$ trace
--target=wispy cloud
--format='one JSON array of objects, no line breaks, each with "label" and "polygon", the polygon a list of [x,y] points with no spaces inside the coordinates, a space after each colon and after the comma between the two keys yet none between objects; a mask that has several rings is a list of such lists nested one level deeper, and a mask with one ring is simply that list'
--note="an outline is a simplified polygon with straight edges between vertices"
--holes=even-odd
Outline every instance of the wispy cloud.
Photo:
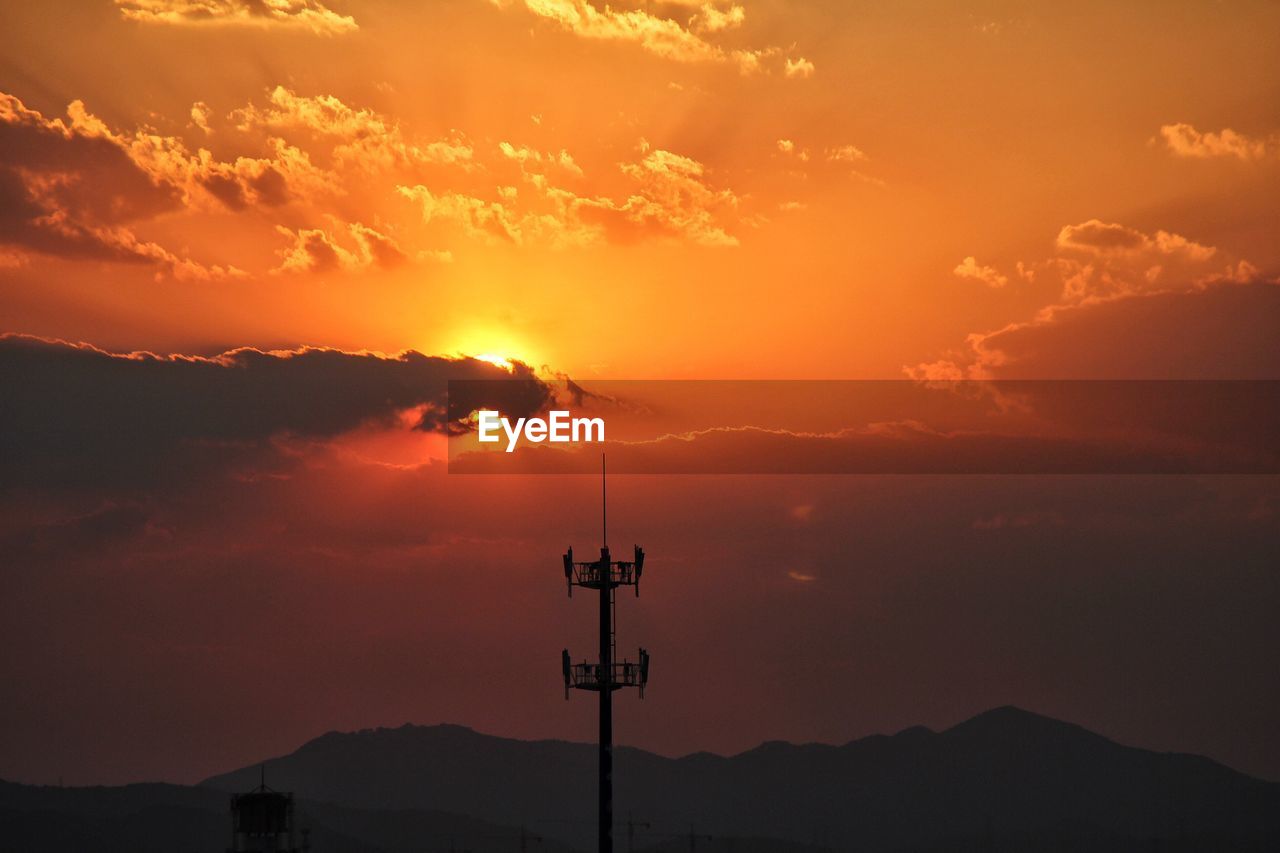
[{"label": "wispy cloud", "polygon": [[[814,63],[802,58],[785,58],[779,47],[751,49],[725,47],[710,40],[708,36],[742,25],[747,11],[740,5],[716,1],[698,3],[696,12],[686,21],[661,16],[644,9],[618,10],[606,5],[601,8],[588,0],[490,0],[500,8],[520,6],[536,16],[555,22],[563,29],[585,39],[631,43],[659,57],[684,63],[721,63],[735,65],[743,75],[764,71],[765,61],[776,57],[782,62],[781,69],[787,77],[809,77],[815,72]],[[675,6],[690,6],[694,4],[676,2]]]},{"label": "wispy cloud", "polygon": [[417,164],[466,164],[473,156],[473,147],[460,137],[423,142],[408,138],[396,121],[371,109],[352,107],[333,95],[301,95],[283,85],[270,90],[266,106],[250,104],[233,112],[231,117],[240,130],[263,129],[276,132],[303,131],[337,140],[331,153],[337,165],[353,165],[367,171]]},{"label": "wispy cloud", "polygon": [[1267,139],[1250,137],[1227,128],[1217,132],[1202,132],[1190,124],[1178,123],[1161,126],[1159,135],[1170,152],[1177,156],[1197,159],[1232,158],[1247,161],[1259,160],[1276,153],[1280,148],[1275,137]]},{"label": "wispy cloud", "polygon": [[974,256],[968,256],[954,268],[953,273],[958,277],[980,281],[989,287],[996,288],[1004,287],[1008,282],[1008,278],[992,266],[979,264]]},{"label": "wispy cloud", "polygon": [[190,26],[232,25],[266,27],[289,27],[307,30],[320,35],[335,35],[357,30],[358,26],[353,17],[335,12],[317,0],[114,0],[124,18],[145,23]]},{"label": "wispy cloud", "polygon": [[[400,186],[398,192],[418,205],[426,222],[448,222],[462,227],[469,236],[517,245],[565,248],[604,242],[627,243],[643,239],[676,239],[708,247],[735,247],[739,241],[725,229],[735,219],[739,201],[733,190],[717,188],[709,181],[705,165],[691,158],[660,149],[648,151],[637,161],[620,163],[618,169],[631,181],[632,189],[625,198],[583,195],[552,183],[545,173],[525,173],[529,185],[524,192],[516,186],[499,187],[493,197],[435,191],[424,185]],[[503,143],[500,149],[506,158],[520,162],[522,170],[539,163],[579,177],[581,171],[567,152],[545,155]]]}]

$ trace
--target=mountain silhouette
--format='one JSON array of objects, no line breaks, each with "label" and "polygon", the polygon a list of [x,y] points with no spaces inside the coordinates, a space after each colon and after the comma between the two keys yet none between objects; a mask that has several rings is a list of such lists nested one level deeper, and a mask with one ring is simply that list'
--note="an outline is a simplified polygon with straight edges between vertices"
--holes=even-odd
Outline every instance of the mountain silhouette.
[{"label": "mountain silhouette", "polygon": [[[1043,849],[1280,850],[1280,784],[1253,779],[1203,757],[1150,751],[1124,746],[1077,726],[1008,706],[991,710],[939,733],[917,726],[891,736],[870,736],[841,746],[769,742],[730,758],[704,752],[673,759],[630,748],[615,749],[615,813],[621,825],[629,813],[649,823],[644,844],[665,849],[691,830],[719,839],[737,838],[739,849],[751,849],[750,838],[859,851],[1004,849],[1006,843]],[[509,826],[532,826],[543,834],[590,850],[594,833],[596,751],[594,745],[551,740],[529,742],[485,735],[462,726],[409,726],[327,734],[267,763],[272,785],[308,799],[358,809],[437,810]],[[252,789],[260,773],[256,765],[205,780],[201,786],[228,792]]]}]

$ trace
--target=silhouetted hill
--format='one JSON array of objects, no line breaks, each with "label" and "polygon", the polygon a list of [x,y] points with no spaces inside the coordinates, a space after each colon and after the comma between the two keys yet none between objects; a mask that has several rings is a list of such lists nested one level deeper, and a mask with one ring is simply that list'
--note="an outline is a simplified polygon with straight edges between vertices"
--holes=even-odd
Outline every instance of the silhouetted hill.
[{"label": "silhouetted hill", "polygon": [[[617,749],[615,767],[616,813],[621,821],[629,812],[654,824],[648,843],[696,830],[720,838],[767,838],[863,851],[988,849],[999,839],[1043,849],[1168,849],[1280,849],[1280,822],[1280,785],[1253,779],[1202,757],[1132,749],[1070,724],[1008,707],[989,711],[940,733],[916,726],[893,736],[874,736],[838,746],[770,742],[731,758],[701,753],[673,760],[635,749]],[[327,734],[268,764],[273,783],[306,797],[361,808],[438,809],[513,826],[528,825],[586,848],[592,847],[595,800],[595,750],[592,745],[552,741],[527,742],[483,735],[461,726],[406,727]],[[209,779],[202,784],[230,792],[253,787],[257,766]]]},{"label": "silhouetted hill", "polygon": [[[25,853],[225,853],[230,841],[229,795],[213,789],[160,784],[74,788],[30,786],[0,781],[0,852]],[[310,828],[314,853],[417,853],[455,849],[503,853],[520,850],[521,829],[433,810],[366,810],[301,799],[297,803],[298,826]],[[569,853],[570,848],[550,841],[530,844],[541,853]]]}]

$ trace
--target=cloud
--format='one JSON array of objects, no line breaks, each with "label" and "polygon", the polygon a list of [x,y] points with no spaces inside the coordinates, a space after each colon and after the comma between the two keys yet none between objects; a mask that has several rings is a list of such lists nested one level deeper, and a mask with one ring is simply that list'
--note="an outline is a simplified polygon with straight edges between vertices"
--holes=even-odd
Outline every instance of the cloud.
[{"label": "cloud", "polygon": [[189,112],[190,118],[192,123],[207,135],[211,133],[210,119],[212,118],[212,111],[208,104],[198,101],[193,104]]},{"label": "cloud", "polygon": [[368,172],[421,164],[467,165],[473,156],[473,147],[460,137],[421,143],[407,139],[398,123],[373,110],[352,107],[332,95],[303,96],[283,86],[277,86],[269,92],[267,106],[249,105],[233,112],[231,117],[242,131],[258,128],[274,131],[301,130],[338,140],[331,154],[339,166],[356,166]]},{"label": "cloud", "polygon": [[347,225],[347,230],[354,243],[354,249],[343,248],[329,232],[322,229],[291,229],[279,225],[276,230],[289,239],[291,244],[279,252],[281,263],[271,272],[282,273],[347,271],[362,271],[372,267],[388,269],[400,266],[408,260],[408,256],[392,238],[362,223],[354,222]]},{"label": "cloud", "polygon": [[[460,224],[469,236],[494,239],[520,244],[530,239],[543,220],[531,214],[524,215],[509,211],[502,201],[489,201],[455,192],[433,193],[424,185],[398,187],[399,193],[419,206],[424,222],[448,221]],[[506,198],[514,198],[516,188],[509,188]],[[560,228],[559,219],[546,221]]]},{"label": "cloud", "polygon": [[490,403],[514,414],[531,414],[547,402],[549,391],[528,366],[515,361],[510,372],[480,359],[428,356],[412,351],[391,355],[315,348],[275,351],[241,348],[210,357],[107,352],[88,345],[17,335],[0,335],[0,377],[6,390],[6,405],[0,409],[0,482],[9,487],[40,487],[100,483],[126,488],[132,483],[189,478],[199,469],[266,460],[263,464],[279,464],[273,439],[283,435],[322,440],[345,433],[367,423],[401,424],[407,412],[417,429],[439,431],[444,429],[448,379],[518,380],[482,384]]},{"label": "cloud", "polygon": [[726,232],[716,219],[722,213],[736,211],[739,201],[733,191],[713,189],[707,181],[705,166],[694,159],[658,149],[647,153],[640,162],[620,165],[621,170],[639,185],[639,189],[623,203],[595,200],[580,200],[579,212],[605,224],[607,234],[624,241],[634,234],[643,234],[679,237],[704,246],[737,246],[738,240]]},{"label": "cloud", "polygon": [[[175,156],[165,157],[153,164],[156,174],[164,176],[183,187],[185,200],[192,207],[203,206],[207,196],[233,212],[250,208],[277,207],[295,200],[315,201],[321,197],[342,194],[335,175],[315,165],[308,153],[278,137],[266,141],[271,157],[238,157],[232,162],[217,161],[207,149],[201,149],[189,157],[184,157],[185,149],[179,146],[174,149]],[[146,152],[138,152],[139,159],[145,163]]]},{"label": "cloud", "polygon": [[849,163],[861,161],[868,159],[865,153],[853,145],[843,145],[828,149],[827,154],[827,160],[830,162],[847,162]]},{"label": "cloud", "polygon": [[808,162],[812,156],[807,148],[798,147],[794,141],[790,139],[783,138],[777,140],[776,145],[778,151],[783,154],[789,156],[793,156],[801,162]]},{"label": "cloud", "polygon": [[[810,149],[790,138],[780,138],[775,142],[777,151],[783,156],[794,159],[800,164],[807,164],[813,162],[816,167],[826,163],[826,169],[837,168],[843,165],[864,162],[870,159],[865,153],[854,145],[848,144],[824,148],[816,158]],[[886,182],[882,179],[865,173],[855,168],[849,168],[845,174],[858,181],[882,188],[886,186]],[[795,165],[793,174],[800,175],[808,174],[799,165]]]},{"label": "cloud", "polygon": [[799,57],[794,60],[789,58],[785,60],[784,71],[785,76],[789,78],[795,78],[806,79],[812,77],[816,71],[816,67],[814,63],[802,57]]},{"label": "cloud", "polygon": [[999,330],[969,336],[970,354],[951,366],[966,376],[1041,379],[1051,378],[1280,379],[1280,356],[1275,345],[1274,330],[1280,327],[1280,286],[1259,279],[1248,283],[1227,283],[1200,289],[1158,292],[1058,308],[1033,320],[1011,324]]},{"label": "cloud", "polygon": [[518,146],[502,140],[497,147],[504,160],[517,165],[523,181],[533,186],[538,192],[554,194],[563,191],[556,190],[552,182],[551,173],[574,178],[584,178],[584,172],[569,152],[563,148],[558,151],[540,151],[523,145]]},{"label": "cloud", "polygon": [[175,188],[180,192],[183,206],[238,210],[254,207],[276,207],[291,200],[339,193],[336,176],[316,166],[306,152],[278,137],[267,138],[265,144],[270,156],[264,157],[238,156],[234,161],[219,161],[208,149],[200,148],[192,152],[181,138],[161,135],[146,127],[131,130],[114,130],[88,111],[82,102],[76,100],[67,108],[76,132],[109,142],[119,148],[157,184]]},{"label": "cloud", "polygon": [[[723,47],[702,37],[738,26],[746,17],[742,6],[713,2],[700,3],[698,12],[685,25],[673,18],[659,16],[644,9],[618,10],[607,5],[601,8],[588,0],[490,0],[494,5],[504,9],[517,4],[536,16],[555,22],[564,30],[585,39],[631,43],[661,58],[684,63],[717,63],[734,65],[743,75],[762,71],[764,60],[780,55],[780,48],[770,47],[750,50]],[[809,76],[813,73],[813,64],[803,59],[786,59],[785,72],[788,77]],[[677,2],[673,5],[695,5]]]},{"label": "cloud", "polygon": [[745,19],[745,8],[734,3],[722,9],[711,3],[704,3],[699,10],[690,20],[690,28],[696,32],[704,32],[713,33],[741,26]]},{"label": "cloud", "polygon": [[1106,224],[1095,218],[1084,223],[1064,226],[1057,236],[1056,243],[1060,248],[1077,249],[1098,253],[1134,250],[1147,244],[1148,238],[1137,230],[1116,224]]},{"label": "cloud", "polygon": [[[521,246],[538,245],[553,248],[579,247],[605,241],[627,244],[642,239],[678,239],[709,247],[737,246],[737,238],[727,232],[723,221],[735,215],[739,200],[731,190],[713,188],[708,181],[704,165],[694,159],[656,148],[646,153],[639,161],[619,164],[619,169],[634,185],[631,194],[622,199],[581,195],[539,179],[524,195],[516,186],[499,187],[496,198],[488,199],[457,192],[434,192],[424,185],[398,187],[399,193],[419,206],[425,222],[445,221],[460,225],[469,236]],[[508,145],[508,158],[521,162],[520,150]]]},{"label": "cloud", "polygon": [[[40,113],[26,108],[15,96],[0,94],[0,133],[5,134],[5,144],[23,160],[10,162],[13,169],[73,170],[83,175],[69,184],[93,183],[93,192],[83,192],[81,201],[94,203],[99,210],[110,210],[117,219],[136,220],[209,201],[236,210],[252,205],[277,206],[295,197],[338,192],[334,176],[314,165],[307,153],[279,138],[267,138],[268,157],[238,157],[232,161],[219,161],[206,149],[189,150],[181,138],[161,135],[148,128],[116,130],[91,113],[79,99],[68,105],[68,119],[45,119]],[[210,110],[198,102],[191,110],[193,123],[207,122]]]},{"label": "cloud", "polygon": [[1220,158],[1233,158],[1245,161],[1260,160],[1277,150],[1276,138],[1266,139],[1252,138],[1228,128],[1216,132],[1201,132],[1191,125],[1184,123],[1175,123],[1160,127],[1160,136],[1170,152],[1176,156],[1199,159]]},{"label": "cloud", "polygon": [[0,150],[5,153],[0,165],[0,243],[14,248],[72,260],[100,260],[157,265],[179,278],[218,278],[242,274],[232,267],[209,266],[175,255],[159,245],[139,238],[132,229],[134,223],[182,208],[183,190],[136,159],[132,147],[86,111],[82,103],[74,100],[68,108],[68,120],[46,118],[11,95],[0,93]]},{"label": "cloud", "polygon": [[516,146],[503,140],[499,145],[499,150],[503,157],[519,164],[529,178],[541,178],[541,174],[531,171],[536,167],[556,167],[568,173],[580,177],[584,175],[583,171],[566,149],[561,149],[557,152],[542,152],[523,146]]},{"label": "cloud", "polygon": [[967,256],[961,263],[954,268],[953,273],[960,277],[979,281],[993,288],[1002,288],[1008,283],[1008,278],[993,267],[978,264],[974,256]]},{"label": "cloud", "polygon": [[[1219,276],[1219,270],[1209,268],[1208,264],[1218,253],[1216,247],[1203,245],[1178,234],[1160,230],[1151,235],[1127,226],[1093,219],[1079,224],[1064,226],[1057,235],[1056,244],[1061,256],[1048,262],[1063,282],[1062,301],[1067,304],[1093,299],[1115,297],[1139,292],[1201,284]],[[1026,278],[1028,268],[1024,266],[1023,273]]]},{"label": "cloud", "polygon": [[119,222],[138,220],[180,207],[180,195],[172,186],[159,182],[132,160],[127,149],[84,110],[82,102],[74,101],[69,108],[69,120],[47,119],[12,95],[0,94],[0,145],[5,155],[0,168],[17,177],[36,203],[47,203],[79,218]]},{"label": "cloud", "polygon": [[1080,224],[1064,226],[1057,236],[1056,243],[1059,249],[1074,250],[1099,255],[1110,255],[1122,253],[1173,256],[1179,256],[1191,261],[1206,261],[1214,256],[1217,249],[1196,243],[1180,235],[1161,230],[1150,236],[1133,228],[1094,219]]},{"label": "cloud", "polygon": [[[1014,322],[993,331],[970,333],[964,349],[946,358],[905,368],[908,376],[928,380],[1003,378],[1153,378],[1280,378],[1270,329],[1280,320],[1280,288],[1245,259],[1223,261],[1220,250],[1164,230],[1149,234],[1124,225],[1094,219],[1061,228],[1055,241],[1060,254],[1035,264],[1018,263],[1019,277],[1028,282],[1060,284],[1058,296],[1029,320]],[[955,273],[976,279],[997,272],[967,257]]]},{"label": "cloud", "polygon": [[145,23],[192,26],[233,25],[263,27],[287,27],[307,30],[315,34],[328,36],[352,32],[358,29],[355,18],[334,12],[317,0],[114,0],[124,18]]},{"label": "cloud", "polygon": [[[11,95],[0,93],[0,148],[6,155],[0,166],[0,242],[25,256],[36,253],[74,260],[101,260],[149,265],[180,280],[238,277],[246,274],[230,264],[206,264],[182,256],[136,234],[141,225],[162,216],[192,211],[235,212],[281,208],[292,204],[323,205],[347,194],[346,175],[429,164],[469,168],[473,153],[470,144],[458,137],[425,143],[408,140],[396,123],[373,111],[352,107],[331,96],[306,97],[276,86],[264,107],[250,105],[231,114],[240,133],[265,132],[253,145],[262,152],[219,160],[208,148],[190,148],[184,140],[143,125],[132,129],[111,127],[79,101],[70,102],[65,118],[47,118]],[[340,266],[353,269],[369,258],[384,265],[396,253],[381,234],[350,231],[356,249]],[[307,150],[277,134],[294,132],[309,133],[308,147],[321,140],[332,167],[316,164]],[[198,101],[191,106],[189,128],[206,136],[213,133],[213,110]],[[324,240],[312,233],[304,241],[322,257]],[[567,171],[578,168],[564,151],[552,156]],[[302,263],[300,253],[288,263]]]}]

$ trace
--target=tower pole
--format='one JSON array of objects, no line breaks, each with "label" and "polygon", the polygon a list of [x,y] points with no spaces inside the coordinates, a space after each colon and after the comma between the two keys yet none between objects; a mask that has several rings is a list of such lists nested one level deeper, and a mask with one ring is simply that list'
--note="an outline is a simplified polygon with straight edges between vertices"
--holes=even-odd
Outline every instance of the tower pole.
[{"label": "tower pole", "polygon": [[[601,675],[599,735],[599,853],[612,853],[612,680],[611,637],[612,633],[610,600],[612,592],[610,583],[600,584],[600,670]],[[602,560],[609,561],[608,548],[603,548]]]},{"label": "tower pole", "polygon": [[602,453],[602,534],[600,604],[600,667],[601,679],[599,719],[599,853],[612,853],[612,658],[612,638],[613,634],[611,601],[612,593],[611,560],[607,544],[607,518],[606,461]]},{"label": "tower pole", "polygon": [[562,651],[561,658],[566,700],[570,687],[599,692],[598,853],[613,853],[613,736],[612,695],[615,690],[624,687],[638,687],[642,699],[649,672],[649,655],[642,646],[637,664],[626,660],[620,665],[615,662],[615,594],[618,586],[634,586],[637,594],[644,561],[644,551],[637,544],[634,561],[612,559],[607,542],[607,518],[605,461],[602,453],[602,543],[599,560],[587,562],[574,561],[572,546],[563,555],[564,572],[570,596],[574,586],[595,590],[599,593],[598,627],[599,633],[598,659],[594,664],[588,658],[577,664],[573,663],[567,649]]}]

